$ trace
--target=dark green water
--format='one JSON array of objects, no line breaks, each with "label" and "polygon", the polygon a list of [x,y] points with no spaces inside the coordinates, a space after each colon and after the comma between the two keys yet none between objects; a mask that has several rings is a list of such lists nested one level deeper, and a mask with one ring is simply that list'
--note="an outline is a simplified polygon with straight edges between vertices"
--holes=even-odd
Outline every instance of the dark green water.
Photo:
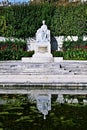
[{"label": "dark green water", "polygon": [[38,111],[36,107],[36,103],[34,102],[29,101],[27,95],[0,95],[0,130],[86,130],[87,128],[87,105],[79,104],[74,105],[72,104],[59,104],[55,102],[56,96],[52,97],[52,109],[49,113],[46,118],[46,120],[43,119],[43,115]]}]

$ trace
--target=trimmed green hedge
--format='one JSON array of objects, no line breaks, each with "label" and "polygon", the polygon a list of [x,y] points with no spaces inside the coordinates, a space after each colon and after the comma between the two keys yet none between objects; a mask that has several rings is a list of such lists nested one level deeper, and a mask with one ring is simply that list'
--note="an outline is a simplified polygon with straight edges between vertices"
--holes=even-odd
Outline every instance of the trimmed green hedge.
[{"label": "trimmed green hedge", "polygon": [[[0,7],[0,26],[0,35],[9,37],[7,36],[21,37],[23,38],[35,36],[36,30],[41,26],[42,22],[42,20],[46,20],[46,23],[48,27],[51,31],[51,34],[55,36],[62,35],[83,35],[87,35],[87,4],[74,5],[61,6],[55,5],[51,3],[45,2],[46,3],[32,4],[28,5],[24,5],[5,7]],[[6,22],[6,27],[5,24],[1,24],[1,21]],[[1,31],[3,28],[4,28],[4,31]]]},{"label": "trimmed green hedge", "polygon": [[63,58],[66,60],[87,60],[87,49],[78,48],[80,49],[76,48],[78,49],[68,49],[67,51],[63,52]]},{"label": "trimmed green hedge", "polygon": [[15,6],[7,7],[4,8],[5,12],[4,15],[6,19],[7,27],[7,31],[3,34],[1,35],[9,36],[20,37],[24,38],[29,37],[31,37],[35,35],[36,31],[42,24],[42,20],[46,19],[46,24],[49,25],[50,25],[51,20],[53,13],[53,12],[55,9],[53,6],[47,3],[45,4],[30,4],[29,6],[27,5],[24,6],[24,5]]},{"label": "trimmed green hedge", "polygon": [[54,15],[52,18],[51,23],[51,30],[53,34],[54,35],[58,35],[71,36],[78,35],[76,36],[82,35],[86,35],[87,33],[87,27],[86,29],[87,25],[86,23],[87,17],[87,5],[82,5],[74,6],[70,5],[72,6],[68,5],[70,6],[60,6],[56,8]]},{"label": "trimmed green hedge", "polygon": [[63,52],[61,51],[53,51],[52,53],[53,57],[63,57]]}]

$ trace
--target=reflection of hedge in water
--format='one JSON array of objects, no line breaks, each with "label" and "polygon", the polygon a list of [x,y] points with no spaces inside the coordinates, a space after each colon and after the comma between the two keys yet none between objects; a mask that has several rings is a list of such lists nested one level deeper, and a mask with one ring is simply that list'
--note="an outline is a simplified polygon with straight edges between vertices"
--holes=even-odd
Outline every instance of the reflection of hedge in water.
[{"label": "reflection of hedge in water", "polygon": [[3,95],[3,99],[6,100],[8,100],[7,104],[1,105],[0,106],[0,126],[2,129],[3,130],[20,130],[18,129],[25,130],[61,130],[74,130],[72,129],[79,130],[86,130],[87,126],[87,106],[81,105],[80,104],[76,105],[63,104],[61,105],[56,103],[55,101],[56,97],[52,99],[52,109],[49,113],[46,120],[43,120],[43,115],[37,111],[36,104],[34,103],[29,102],[29,101],[26,95],[11,95],[9,96]]}]

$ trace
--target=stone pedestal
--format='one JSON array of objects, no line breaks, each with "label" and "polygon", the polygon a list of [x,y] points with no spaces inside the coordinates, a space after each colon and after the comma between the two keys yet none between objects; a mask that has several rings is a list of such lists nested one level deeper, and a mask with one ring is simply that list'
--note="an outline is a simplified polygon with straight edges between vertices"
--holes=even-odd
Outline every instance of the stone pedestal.
[{"label": "stone pedestal", "polygon": [[36,44],[35,53],[32,58],[33,61],[36,62],[53,62],[53,57],[51,53],[51,48],[50,50],[51,46],[50,48],[50,43],[46,42],[48,43]]},{"label": "stone pedestal", "polygon": [[38,63],[43,62],[53,62],[53,58],[51,54],[45,53],[47,54],[43,54],[37,53],[39,54],[35,54],[32,58],[31,61],[34,62],[40,62]]}]

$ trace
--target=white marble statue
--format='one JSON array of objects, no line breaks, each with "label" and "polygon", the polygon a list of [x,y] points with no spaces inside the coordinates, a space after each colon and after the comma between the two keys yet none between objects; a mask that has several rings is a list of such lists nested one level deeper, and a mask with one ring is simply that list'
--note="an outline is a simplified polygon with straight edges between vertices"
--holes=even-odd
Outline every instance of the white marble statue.
[{"label": "white marble statue", "polygon": [[49,31],[46,24],[45,26],[45,20],[42,21],[43,25],[41,26],[42,27],[38,29],[36,33],[36,41],[37,43],[50,42],[50,29]]}]

